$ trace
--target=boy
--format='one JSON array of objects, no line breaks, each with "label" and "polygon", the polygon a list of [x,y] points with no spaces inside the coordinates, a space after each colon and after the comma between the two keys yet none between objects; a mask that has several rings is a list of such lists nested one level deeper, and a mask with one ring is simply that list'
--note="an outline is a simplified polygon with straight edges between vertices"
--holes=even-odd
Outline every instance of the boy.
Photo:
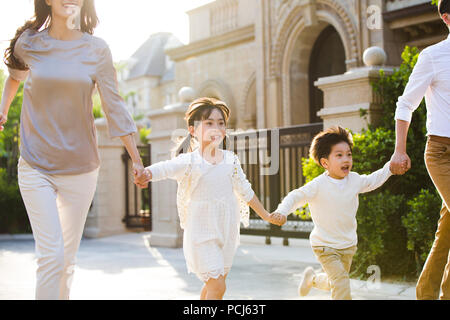
[{"label": "boy", "polygon": [[351,134],[341,127],[332,127],[320,133],[314,137],[310,150],[310,156],[327,171],[302,187],[290,192],[278,206],[276,213],[283,215],[280,219],[285,223],[287,215],[308,203],[314,224],[314,228],[310,236],[311,246],[325,273],[316,274],[310,266],[304,271],[303,278],[299,286],[299,295],[306,296],[312,287],[324,290],[331,290],[333,300],[351,299],[349,272],[353,256],[357,249],[357,230],[356,214],[358,207],[358,195],[375,189],[381,186],[391,175],[388,161],[383,168],[369,175],[360,175],[352,171],[352,152],[353,142]]}]

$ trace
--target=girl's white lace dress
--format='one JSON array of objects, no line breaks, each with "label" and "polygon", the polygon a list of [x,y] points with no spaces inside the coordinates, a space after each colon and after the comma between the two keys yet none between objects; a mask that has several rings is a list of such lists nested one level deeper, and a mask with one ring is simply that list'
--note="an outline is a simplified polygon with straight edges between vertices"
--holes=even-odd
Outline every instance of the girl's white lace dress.
[{"label": "girl's white lace dress", "polygon": [[181,225],[184,229],[183,248],[188,271],[196,274],[201,280],[205,282],[212,278],[216,279],[221,275],[227,274],[231,267],[236,250],[239,244],[240,222],[248,225],[248,202],[254,197],[254,192],[241,167],[238,159],[233,152],[222,150],[224,154],[223,159],[220,163],[214,165],[203,159],[198,149],[191,153],[182,154],[175,158],[152,165],[148,168],[152,173],[152,181],[156,181],[169,178],[178,180],[177,203]]}]

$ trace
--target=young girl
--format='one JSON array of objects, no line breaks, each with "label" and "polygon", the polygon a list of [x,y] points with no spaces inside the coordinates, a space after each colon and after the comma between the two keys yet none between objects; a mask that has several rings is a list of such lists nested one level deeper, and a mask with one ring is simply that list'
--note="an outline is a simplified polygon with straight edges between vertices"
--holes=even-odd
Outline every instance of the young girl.
[{"label": "young girl", "polygon": [[[183,248],[188,270],[196,274],[205,284],[201,292],[200,299],[222,299],[226,289],[225,280],[230,270],[236,250],[239,244],[240,220],[248,221],[248,205],[250,205],[261,218],[272,223],[277,223],[265,209],[255,195],[251,186],[241,168],[238,158],[234,153],[220,148],[226,134],[226,124],[230,115],[230,111],[224,102],[210,98],[201,98],[194,101],[189,107],[186,114],[186,118],[189,134],[181,145],[179,149],[187,149],[188,153],[183,153],[171,160],[160,162],[146,168],[149,180],[156,181],[168,178],[176,179],[178,183],[177,202],[181,226],[184,230]],[[197,144],[198,148],[192,151]]]},{"label": "young girl", "polygon": [[[109,48],[105,41],[92,35],[98,21],[93,0],[35,0],[35,17],[18,29],[5,55],[5,60],[10,74],[6,82],[0,106],[0,132],[7,121],[8,112],[21,81],[25,81],[20,126],[20,156],[18,170],[18,180],[22,197],[29,217],[34,236],[38,267],[36,277],[36,299],[68,299],[78,250],[88,212],[95,192],[100,162],[97,145],[94,121],[92,113],[92,94],[96,86],[100,94],[111,137],[121,137],[133,161],[136,180],[143,182],[144,168],[132,135],[137,131],[134,122],[119,94],[114,66]],[[73,18],[78,11],[80,24],[75,26]]]}]

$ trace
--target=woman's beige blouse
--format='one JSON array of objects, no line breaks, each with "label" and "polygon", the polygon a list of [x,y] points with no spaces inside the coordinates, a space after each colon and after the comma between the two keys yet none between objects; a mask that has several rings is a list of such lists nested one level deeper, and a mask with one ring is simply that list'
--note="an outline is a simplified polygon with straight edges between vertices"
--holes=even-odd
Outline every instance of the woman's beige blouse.
[{"label": "woman's beige blouse", "polygon": [[100,163],[96,138],[96,129],[94,124],[92,96],[96,85],[100,94],[103,110],[107,120],[110,137],[124,136],[136,132],[136,126],[123,100],[119,94],[116,73],[109,48],[104,40],[86,33],[80,39],[69,41],[58,40],[51,37],[46,29],[41,32],[30,30],[25,31],[16,42],[14,54],[28,66],[28,71],[9,69],[10,77],[20,81],[25,81],[23,103],[21,115],[20,135],[21,139],[20,148],[21,156],[33,167],[44,173],[70,175],[89,172],[99,167]]}]

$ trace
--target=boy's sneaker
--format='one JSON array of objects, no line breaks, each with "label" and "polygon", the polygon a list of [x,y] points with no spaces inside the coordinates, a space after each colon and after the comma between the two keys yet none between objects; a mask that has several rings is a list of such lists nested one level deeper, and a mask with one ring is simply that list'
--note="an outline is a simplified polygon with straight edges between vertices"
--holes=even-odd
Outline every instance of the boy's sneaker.
[{"label": "boy's sneaker", "polygon": [[306,296],[309,292],[311,289],[313,285],[313,281],[315,274],[315,273],[312,267],[308,267],[304,270],[303,275],[303,277],[300,283],[298,288],[298,292],[300,296]]}]

